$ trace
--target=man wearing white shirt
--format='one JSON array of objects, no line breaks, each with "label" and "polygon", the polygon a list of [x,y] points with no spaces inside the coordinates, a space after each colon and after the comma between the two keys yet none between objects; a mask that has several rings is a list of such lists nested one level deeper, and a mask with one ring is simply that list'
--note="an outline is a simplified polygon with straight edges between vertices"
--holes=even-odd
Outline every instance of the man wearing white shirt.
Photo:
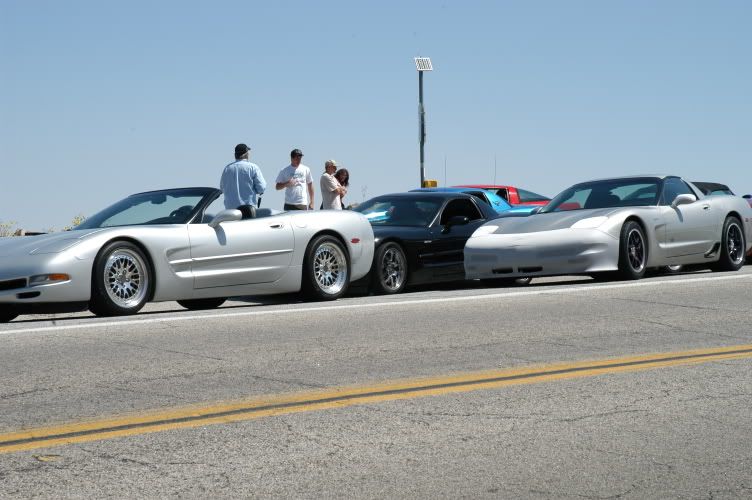
[{"label": "man wearing white shirt", "polygon": [[302,151],[298,149],[291,150],[291,164],[281,170],[278,175],[276,181],[276,190],[280,190],[285,189],[285,197],[284,210],[313,210],[314,204],[314,188],[311,173],[309,168],[301,163],[303,155]]},{"label": "man wearing white shirt", "polygon": [[334,175],[337,167],[335,160],[328,160],[325,164],[325,170],[320,179],[321,196],[323,200],[322,209],[342,210],[341,195],[344,194],[344,189]]}]

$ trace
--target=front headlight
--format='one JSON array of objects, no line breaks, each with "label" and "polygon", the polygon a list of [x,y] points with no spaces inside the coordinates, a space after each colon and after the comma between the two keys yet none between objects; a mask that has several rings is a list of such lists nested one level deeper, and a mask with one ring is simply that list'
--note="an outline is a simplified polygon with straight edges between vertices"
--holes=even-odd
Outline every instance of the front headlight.
[{"label": "front headlight", "polygon": [[476,237],[482,236],[490,234],[495,233],[499,226],[495,225],[484,225],[475,230],[471,237],[471,238]]},{"label": "front headlight", "polygon": [[596,228],[600,226],[608,220],[608,218],[604,216],[600,216],[596,217],[592,217],[580,220],[574,223],[570,228],[577,229],[591,229]]}]

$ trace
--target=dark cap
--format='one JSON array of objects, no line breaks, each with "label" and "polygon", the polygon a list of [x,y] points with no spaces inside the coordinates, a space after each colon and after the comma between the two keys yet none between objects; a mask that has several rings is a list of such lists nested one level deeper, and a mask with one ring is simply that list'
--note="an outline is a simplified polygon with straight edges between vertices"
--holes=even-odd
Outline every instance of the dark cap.
[{"label": "dark cap", "polygon": [[303,152],[299,149],[293,149],[290,154],[291,157],[300,156],[302,157],[303,156]]},{"label": "dark cap", "polygon": [[242,143],[235,146],[235,155],[238,156],[243,155],[252,149],[250,148],[245,144],[242,144]]}]

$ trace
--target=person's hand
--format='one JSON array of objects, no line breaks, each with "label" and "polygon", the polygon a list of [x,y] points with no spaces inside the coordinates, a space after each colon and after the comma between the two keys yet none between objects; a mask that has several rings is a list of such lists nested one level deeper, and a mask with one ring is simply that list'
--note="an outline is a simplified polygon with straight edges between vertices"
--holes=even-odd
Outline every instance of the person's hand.
[{"label": "person's hand", "polygon": [[314,210],[313,203],[311,203],[310,205],[309,203],[308,209],[310,210]]}]

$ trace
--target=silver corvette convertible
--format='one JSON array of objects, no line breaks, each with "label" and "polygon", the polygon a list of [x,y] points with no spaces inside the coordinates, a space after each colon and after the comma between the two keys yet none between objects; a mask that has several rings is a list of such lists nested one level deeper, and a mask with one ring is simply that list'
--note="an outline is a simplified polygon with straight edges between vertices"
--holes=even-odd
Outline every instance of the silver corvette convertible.
[{"label": "silver corvette convertible", "polygon": [[619,276],[625,279],[641,279],[648,268],[693,264],[706,264],[715,270],[728,271],[738,270],[743,265],[752,232],[752,210],[744,199],[733,196],[704,196],[694,185],[674,176],[646,176],[599,180],[578,184],[562,192],[537,213],[528,217],[511,217],[496,219],[478,228],[466,243],[464,261],[467,278],[493,279],[499,278],[584,274],[596,277]]},{"label": "silver corvette convertible", "polygon": [[248,206],[225,210],[220,198],[221,191],[213,188],[185,188],[149,192],[132,195],[99,212],[71,231],[36,236],[0,238],[0,322],[8,322],[20,314],[80,310],[87,308],[99,316],[135,314],[146,302],[175,300],[188,309],[205,309],[219,306],[227,297],[304,291],[309,297],[319,300],[333,300],[344,294],[350,282],[367,275],[373,258],[373,232],[367,219],[359,213],[347,211],[305,212],[273,212]]}]

